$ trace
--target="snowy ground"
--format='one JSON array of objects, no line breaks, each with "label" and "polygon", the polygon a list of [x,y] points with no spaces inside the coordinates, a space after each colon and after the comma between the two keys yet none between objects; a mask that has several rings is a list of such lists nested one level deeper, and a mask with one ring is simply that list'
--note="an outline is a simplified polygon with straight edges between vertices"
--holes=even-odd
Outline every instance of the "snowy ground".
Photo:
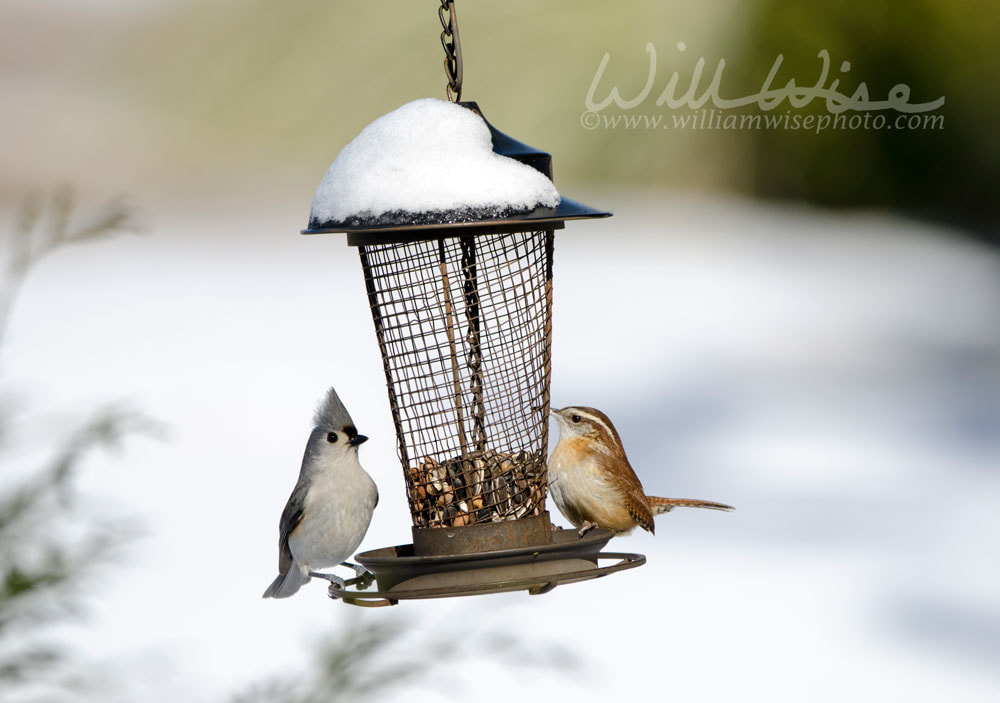
[{"label": "snowy ground", "polygon": [[85,488],[102,510],[137,516],[146,528],[127,562],[94,587],[93,616],[66,636],[81,644],[81,655],[127,683],[124,701],[216,701],[269,673],[304,667],[311,644],[351,622],[407,620],[415,633],[480,629],[515,650],[527,639],[560,646],[579,657],[579,670],[550,669],[466,651],[459,681],[445,664],[423,686],[426,700],[551,700],[568,692],[580,701],[639,694],[647,700],[997,700],[1000,679],[1000,256],[921,225],[875,216],[835,216],[721,200],[633,199],[600,193],[581,200],[616,211],[613,220],[576,224],[557,234],[553,403],[597,405],[614,419],[649,493],[727,501],[737,512],[678,511],[659,519],[657,536],[634,535],[612,545],[649,556],[643,568],[531,598],[524,594],[441,601],[359,612],[330,601],[316,582],[288,602],[259,599],[275,572],[277,519],[296,474],[314,402],[333,383],[369,441],[360,454],[383,495],[364,548],[407,542],[409,524],[379,361],[356,254],[337,236],[299,237],[309,206],[250,205],[244,216],[148,216],[147,233],[65,250],[48,259],[29,279],[15,312],[3,358],[7,386],[19,392],[36,418],[67,418],[106,401],[126,399],[170,427],[166,441],[134,440],[122,456],[101,457],[86,468]]}]

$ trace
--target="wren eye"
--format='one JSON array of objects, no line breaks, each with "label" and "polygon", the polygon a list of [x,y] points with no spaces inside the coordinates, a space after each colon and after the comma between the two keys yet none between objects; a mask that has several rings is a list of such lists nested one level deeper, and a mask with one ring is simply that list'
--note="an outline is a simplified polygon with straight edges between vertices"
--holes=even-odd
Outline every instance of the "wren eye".
[{"label": "wren eye", "polygon": [[575,423],[579,423],[582,419],[580,415],[573,415],[571,419]]},{"label": "wren eye", "polygon": [[328,433],[326,438],[328,442],[332,444],[337,442],[338,438],[338,436],[335,432],[331,432],[329,433]]}]

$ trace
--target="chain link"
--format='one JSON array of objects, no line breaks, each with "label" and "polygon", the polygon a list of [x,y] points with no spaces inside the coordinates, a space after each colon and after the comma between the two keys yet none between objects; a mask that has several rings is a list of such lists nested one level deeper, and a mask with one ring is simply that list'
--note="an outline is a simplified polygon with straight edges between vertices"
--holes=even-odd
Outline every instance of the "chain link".
[{"label": "chain link", "polygon": [[448,82],[446,89],[448,100],[454,102],[459,102],[461,98],[463,74],[463,67],[460,41],[454,0],[442,0],[437,12],[443,29],[441,36],[441,42],[445,53],[444,66]]}]

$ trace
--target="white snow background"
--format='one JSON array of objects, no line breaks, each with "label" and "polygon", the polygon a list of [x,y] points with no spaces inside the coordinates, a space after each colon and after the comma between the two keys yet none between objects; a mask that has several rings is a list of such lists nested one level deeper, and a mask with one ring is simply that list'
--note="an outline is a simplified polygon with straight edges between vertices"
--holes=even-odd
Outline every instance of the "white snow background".
[{"label": "white snow background", "polygon": [[[170,428],[166,440],[131,439],[122,455],[96,455],[81,479],[92,507],[136,517],[144,528],[123,563],[80,589],[90,594],[91,616],[64,633],[90,667],[105,669],[126,683],[123,701],[217,701],[270,673],[300,671],[316,641],[355,622],[409,621],[416,634],[491,629],[505,633],[515,649],[542,641],[566,646],[583,662],[578,672],[518,664],[477,652],[471,635],[461,666],[442,663],[420,689],[421,700],[934,701],[996,701],[1000,683],[1000,256],[921,224],[874,215],[835,215],[726,200],[591,193],[579,198],[617,213],[610,221],[571,224],[556,235],[552,404],[594,404],[613,418],[649,493],[730,502],[734,514],[680,509],[658,519],[656,537],[642,533],[613,541],[610,548],[647,554],[645,567],[533,597],[519,594],[401,604],[395,608],[359,611],[329,600],[316,580],[286,602],[259,598],[275,574],[278,518],[297,473],[314,403],[334,383],[361,431],[371,437],[360,456],[382,495],[362,550],[409,541],[409,522],[382,372],[356,252],[338,235],[297,237],[306,215],[301,204],[256,203],[240,215],[186,215],[146,222],[147,233],[63,249],[32,273],[16,306],[2,360],[6,382],[34,413],[37,443],[63,435],[70,421],[98,404],[126,399]],[[399,689],[392,699],[412,701],[414,693]]]}]

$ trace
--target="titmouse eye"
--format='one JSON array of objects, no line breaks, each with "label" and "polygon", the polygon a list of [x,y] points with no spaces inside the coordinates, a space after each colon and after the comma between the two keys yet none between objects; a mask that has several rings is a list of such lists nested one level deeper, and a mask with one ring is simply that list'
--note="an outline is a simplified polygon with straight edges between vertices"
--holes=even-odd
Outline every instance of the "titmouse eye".
[{"label": "titmouse eye", "polygon": [[327,434],[327,441],[332,444],[337,442],[338,438],[338,436],[335,432],[331,432]]},{"label": "titmouse eye", "polygon": [[582,419],[580,415],[573,415],[571,419],[575,423],[579,423]]}]

